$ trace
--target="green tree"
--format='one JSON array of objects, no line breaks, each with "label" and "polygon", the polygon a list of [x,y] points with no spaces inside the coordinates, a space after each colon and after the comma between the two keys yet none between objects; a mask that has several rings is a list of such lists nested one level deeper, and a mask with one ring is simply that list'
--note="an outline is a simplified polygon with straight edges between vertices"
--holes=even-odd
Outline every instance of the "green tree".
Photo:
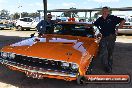
[{"label": "green tree", "polygon": [[0,16],[6,18],[10,17],[9,16],[9,11],[4,9],[0,11]]},{"label": "green tree", "polygon": [[[22,17],[30,17],[34,18],[39,17],[39,13],[35,12],[36,13],[31,13],[23,12],[21,13]],[[20,13],[16,12],[17,13],[11,14],[11,18],[16,19],[20,18]]]},{"label": "green tree", "polygon": [[29,13],[25,12],[23,12],[21,13],[22,17],[28,17],[29,15]]},{"label": "green tree", "polygon": [[[74,11],[70,12],[72,11],[67,11],[69,12],[64,12],[60,15],[63,17],[77,17],[78,15],[77,16],[78,12]],[[71,10],[75,10],[77,8],[72,8],[74,7],[70,8]]]},{"label": "green tree", "polygon": [[13,19],[16,19],[20,18],[20,14],[16,12],[16,13],[13,14]]},{"label": "green tree", "polygon": [[35,12],[36,13],[31,13],[27,14],[30,15],[28,16],[34,18],[39,17],[39,13]]}]

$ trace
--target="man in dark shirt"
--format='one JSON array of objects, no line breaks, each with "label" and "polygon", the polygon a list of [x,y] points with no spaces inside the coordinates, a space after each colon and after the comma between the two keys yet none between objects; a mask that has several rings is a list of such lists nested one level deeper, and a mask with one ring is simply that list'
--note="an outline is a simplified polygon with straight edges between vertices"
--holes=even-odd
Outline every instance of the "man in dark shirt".
[{"label": "man in dark shirt", "polygon": [[52,19],[52,15],[50,13],[49,15],[48,13],[47,18],[46,20],[41,20],[37,25],[37,29],[40,35],[41,34],[45,34],[43,33],[49,34],[53,33],[54,29],[54,27],[55,21],[51,20]]},{"label": "man in dark shirt", "polygon": [[[108,7],[103,7],[102,10],[102,16],[97,19],[94,23],[95,27],[96,25],[99,30],[100,32],[100,34],[96,36],[101,36],[102,38],[100,42],[100,50],[99,57],[101,58],[102,62],[102,63],[104,66],[105,73],[106,72],[111,73],[112,71],[112,65],[113,61],[112,58],[112,54],[113,52],[116,39],[116,36],[118,32],[118,28],[120,28],[122,27],[125,22],[126,21],[122,18],[112,15],[110,15],[110,12]],[[119,25],[117,29],[116,26],[118,23]]]}]

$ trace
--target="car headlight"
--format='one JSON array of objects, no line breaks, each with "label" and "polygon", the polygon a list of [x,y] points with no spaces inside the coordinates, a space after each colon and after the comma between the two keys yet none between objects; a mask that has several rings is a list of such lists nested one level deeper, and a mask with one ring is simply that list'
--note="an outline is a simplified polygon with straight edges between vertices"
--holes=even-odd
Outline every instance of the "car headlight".
[{"label": "car headlight", "polygon": [[14,59],[15,58],[15,54],[11,53],[10,52],[8,56],[10,59]]},{"label": "car headlight", "polygon": [[4,52],[1,52],[1,56],[4,58],[7,58],[8,57],[8,53]]},{"label": "car headlight", "polygon": [[78,65],[74,63],[72,63],[71,66],[72,69],[78,69]]},{"label": "car headlight", "polygon": [[1,56],[6,59],[6,58],[13,59],[15,58],[15,54],[11,53],[3,52],[1,52]]},{"label": "car headlight", "polygon": [[62,62],[62,66],[65,67],[69,67],[70,66],[69,63],[65,62]]}]

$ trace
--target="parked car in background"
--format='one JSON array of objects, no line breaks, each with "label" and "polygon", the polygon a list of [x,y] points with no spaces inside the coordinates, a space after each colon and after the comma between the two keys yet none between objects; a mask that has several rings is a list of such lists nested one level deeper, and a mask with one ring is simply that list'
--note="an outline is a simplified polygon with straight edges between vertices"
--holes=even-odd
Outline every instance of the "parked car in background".
[{"label": "parked car in background", "polygon": [[3,29],[1,30],[6,29],[13,29],[14,28],[13,24],[6,24],[0,23],[0,29]]},{"label": "parked car in background", "polygon": [[10,30],[14,29],[14,25],[11,23],[7,24],[5,24],[7,28],[8,29],[12,29]]},{"label": "parked car in background", "polygon": [[[118,29],[118,33],[121,34],[132,34],[132,17],[127,15],[117,15],[117,16],[125,19],[126,21],[122,28]],[[117,24],[117,26],[118,26],[118,25]]]},{"label": "parked car in background", "polygon": [[17,27],[15,28],[21,31],[25,29],[27,30],[34,29],[35,29],[38,23],[38,22],[29,17],[23,17],[25,18],[21,18],[17,20],[15,26]]},{"label": "parked car in background", "polygon": [[13,70],[17,70],[18,71],[23,72],[29,77],[31,77],[41,79],[45,77],[51,78],[62,79],[68,81],[77,80],[77,84],[81,84],[85,83],[85,75],[89,75],[91,72],[92,62],[96,56],[99,49],[99,38],[96,38],[94,29],[90,23],[80,22],[59,22],[61,23],[57,23],[54,27],[54,32],[51,34],[44,34],[34,37],[15,43],[4,47],[1,50],[0,62],[8,67]]},{"label": "parked car in background", "polygon": [[5,29],[6,27],[6,25],[2,23],[0,23],[0,29]]},{"label": "parked car in background", "polygon": [[132,34],[132,22],[125,22],[125,23],[121,29],[118,29],[118,33],[121,34]]}]

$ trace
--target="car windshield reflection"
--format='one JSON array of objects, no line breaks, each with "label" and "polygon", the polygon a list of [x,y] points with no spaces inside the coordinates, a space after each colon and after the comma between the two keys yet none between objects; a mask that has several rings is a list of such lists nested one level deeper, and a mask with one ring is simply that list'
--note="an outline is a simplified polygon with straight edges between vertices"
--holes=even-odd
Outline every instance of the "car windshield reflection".
[{"label": "car windshield reflection", "polygon": [[71,24],[57,24],[56,26],[55,24],[54,31],[55,34],[66,35],[79,36],[86,37],[94,37],[94,34],[93,27],[85,27],[85,25],[73,24],[75,25]]}]

